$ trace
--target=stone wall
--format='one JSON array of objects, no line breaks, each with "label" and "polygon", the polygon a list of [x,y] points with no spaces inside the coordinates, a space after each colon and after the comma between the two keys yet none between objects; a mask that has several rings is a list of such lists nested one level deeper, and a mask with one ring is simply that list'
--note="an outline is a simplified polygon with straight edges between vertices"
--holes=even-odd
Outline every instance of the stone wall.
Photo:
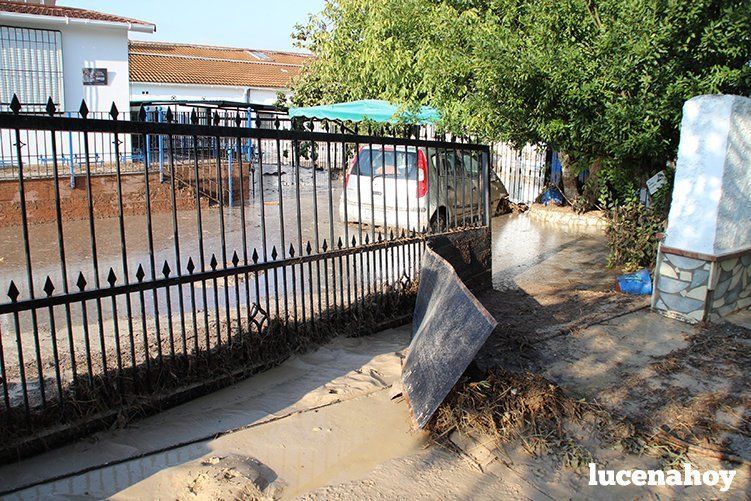
[{"label": "stone wall", "polygon": [[740,255],[729,257],[716,262],[716,283],[712,292],[711,301],[711,307],[708,320],[716,320],[738,310],[751,306],[751,251]]},{"label": "stone wall", "polygon": [[704,321],[715,321],[735,311],[751,306],[751,249],[722,256],[692,254],[668,248],[660,248],[655,275],[655,284],[651,308],[667,316],[693,323]]},{"label": "stone wall", "polygon": [[529,216],[536,220],[554,224],[560,227],[566,227],[572,229],[597,232],[604,232],[607,222],[601,211],[592,211],[582,214],[577,214],[569,207],[545,206],[541,204],[532,204],[528,212]]}]

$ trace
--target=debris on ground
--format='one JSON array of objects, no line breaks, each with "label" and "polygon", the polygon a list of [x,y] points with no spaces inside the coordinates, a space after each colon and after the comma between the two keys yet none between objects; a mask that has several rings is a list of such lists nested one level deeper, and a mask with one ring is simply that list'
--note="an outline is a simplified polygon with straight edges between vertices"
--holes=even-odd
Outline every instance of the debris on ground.
[{"label": "debris on ground", "polygon": [[581,418],[583,404],[572,400],[566,396],[561,388],[539,375],[528,372],[522,373],[513,373],[500,368],[495,368],[490,370],[482,380],[476,381],[465,379],[457,385],[438,409],[434,418],[430,423],[429,430],[435,438],[440,438],[455,430],[466,433],[477,433],[494,438],[501,442],[533,435],[547,435],[554,433],[560,436],[563,432],[562,425],[564,418]]},{"label": "debris on ground", "polygon": [[650,295],[652,292],[652,277],[647,269],[642,269],[636,272],[617,276],[616,283],[616,290],[623,293],[635,295]]},{"label": "debris on ground", "polygon": [[537,374],[528,372],[516,373],[494,367],[479,380],[464,376],[439,408],[426,429],[437,443],[449,443],[460,450],[480,467],[485,468],[501,457],[500,451],[519,445],[533,456],[547,455],[562,467],[576,469],[586,468],[588,464],[616,451],[635,456],[646,456],[658,461],[665,468],[680,466],[692,456],[702,453],[707,457],[743,463],[737,456],[713,454],[684,442],[663,430],[659,433],[647,433],[631,423],[612,414],[598,404],[581,399],[574,399],[555,383]]},{"label": "debris on ground", "polygon": [[413,318],[413,335],[408,354],[404,361],[402,378],[404,389],[418,427],[424,426],[464,372],[497,324],[495,320],[464,284],[450,263],[428,247],[422,257],[421,276]]},{"label": "debris on ground", "polygon": [[551,186],[545,190],[540,197],[540,203],[545,206],[552,205],[558,206],[562,206],[566,203],[563,195],[558,187],[554,186]]},{"label": "debris on ground", "polygon": [[190,463],[181,468],[172,479],[174,490],[172,494],[175,499],[182,500],[247,499],[266,500],[279,499],[283,492],[283,485],[272,470],[254,458],[235,455],[226,456],[210,456]]},{"label": "debris on ground", "polygon": [[509,211],[507,212],[511,212],[515,214],[520,214],[525,212],[529,210],[529,206],[527,204],[523,203],[515,203],[511,202],[507,205],[509,205]]}]

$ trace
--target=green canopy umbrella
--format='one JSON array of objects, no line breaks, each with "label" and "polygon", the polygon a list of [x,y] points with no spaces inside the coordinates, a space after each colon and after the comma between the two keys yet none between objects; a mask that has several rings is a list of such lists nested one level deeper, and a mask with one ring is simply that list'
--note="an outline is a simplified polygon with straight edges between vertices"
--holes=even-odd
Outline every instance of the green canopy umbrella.
[{"label": "green canopy umbrella", "polygon": [[289,117],[294,118],[325,119],[330,120],[359,122],[367,119],[379,122],[397,123],[402,119],[408,123],[419,124],[428,124],[437,122],[440,117],[439,112],[432,107],[424,106],[416,113],[404,112],[400,113],[399,107],[382,100],[361,100],[355,101],[307,107],[293,107],[289,109]]}]

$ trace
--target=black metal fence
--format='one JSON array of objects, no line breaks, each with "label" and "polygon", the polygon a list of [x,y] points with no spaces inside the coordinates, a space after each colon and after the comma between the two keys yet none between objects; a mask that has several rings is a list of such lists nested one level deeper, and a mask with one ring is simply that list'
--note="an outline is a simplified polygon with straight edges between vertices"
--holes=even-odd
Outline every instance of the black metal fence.
[{"label": "black metal fence", "polygon": [[[25,177],[30,179],[53,177],[53,161],[57,162],[59,174],[69,178],[71,186],[75,186],[75,178],[86,176],[86,164],[82,136],[71,131],[57,134],[54,160],[50,136],[42,131],[22,131],[22,141],[26,146],[22,153]],[[154,135],[124,137],[116,154],[112,144],[102,141],[103,138],[93,138],[88,145],[89,169],[93,175],[115,175],[118,166],[121,173],[142,172],[146,164],[151,170],[162,175],[167,168],[168,149],[164,138]],[[156,107],[135,112],[118,113],[118,120],[129,121],[165,122],[169,111],[171,123],[184,124],[235,126],[244,126],[250,128],[283,129],[288,130],[292,128],[291,120],[285,116],[271,116],[243,110],[233,113],[223,110],[217,110],[212,114],[206,111],[189,110],[183,107],[173,112],[171,108]],[[14,139],[9,130],[0,135],[0,180],[17,178],[18,153],[13,145]],[[244,162],[252,166],[260,161],[259,150],[263,151],[263,161],[268,164],[276,163],[277,152],[273,141],[262,140],[260,149],[249,143],[242,152]],[[172,152],[177,158],[199,152],[204,156],[226,150],[208,142],[195,148],[190,143],[192,137],[176,138]],[[312,160],[307,151],[303,151],[299,158],[302,166],[312,166]],[[98,112],[88,112],[87,119],[109,119],[109,113]],[[280,150],[282,163],[290,163],[292,158],[288,147]],[[81,118],[80,112],[56,112],[56,115],[71,118]],[[238,160],[226,157],[224,161],[231,163]]]},{"label": "black metal fence", "polygon": [[[51,105],[46,115],[26,115],[15,100],[11,113],[0,113],[0,132],[12,137],[17,195],[17,226],[0,228],[0,250],[5,258],[0,277],[6,284],[7,299],[0,304],[0,426],[10,444],[54,423],[90,420],[171,389],[200,385],[276,363],[310,341],[321,340],[340,330],[366,329],[379,321],[409,313],[423,248],[431,237],[489,226],[489,148],[453,139],[425,140],[403,134],[413,130],[391,125],[370,129],[363,135],[331,130],[319,132],[300,127],[247,128],[239,115],[229,124],[216,114],[210,124],[176,122],[169,111],[163,121],[123,120],[114,106],[109,117],[91,118],[84,103],[78,117],[60,116]],[[24,162],[29,134],[41,139],[50,148],[51,190],[48,198],[30,189]],[[155,179],[148,157],[143,159],[136,187],[123,174],[122,144],[147,143],[162,143],[162,176]],[[82,145],[82,183],[71,189],[58,154],[61,140],[71,135]],[[103,201],[93,181],[95,170],[90,144],[112,149],[113,183]],[[84,217],[73,218],[66,204],[73,189],[85,192]],[[246,152],[259,151],[252,178]],[[307,167],[300,161],[303,150],[318,152]],[[37,220],[35,214],[46,209],[55,215],[48,221]],[[266,163],[265,149],[276,151],[274,163]],[[236,197],[232,206],[225,200],[229,193]]]}]

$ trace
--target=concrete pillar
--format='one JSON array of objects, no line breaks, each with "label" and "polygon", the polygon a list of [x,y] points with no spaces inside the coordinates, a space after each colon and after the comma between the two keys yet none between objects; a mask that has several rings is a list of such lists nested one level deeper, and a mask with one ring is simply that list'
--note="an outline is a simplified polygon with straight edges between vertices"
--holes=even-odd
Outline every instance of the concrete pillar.
[{"label": "concrete pillar", "polygon": [[665,239],[658,254],[652,307],[659,312],[690,322],[714,320],[751,304],[751,99],[739,96],[721,95],[709,95],[692,98],[684,104],[681,132],[672,202]]}]

